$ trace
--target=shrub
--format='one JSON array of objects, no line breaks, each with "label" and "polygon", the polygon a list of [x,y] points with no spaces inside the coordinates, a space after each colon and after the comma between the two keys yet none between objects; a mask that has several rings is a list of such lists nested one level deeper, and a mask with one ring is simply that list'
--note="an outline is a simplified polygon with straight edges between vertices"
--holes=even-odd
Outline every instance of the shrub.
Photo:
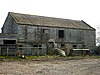
[{"label": "shrub", "polygon": [[98,55],[100,55],[100,45],[99,46],[95,46],[97,47],[93,50],[93,54]]}]

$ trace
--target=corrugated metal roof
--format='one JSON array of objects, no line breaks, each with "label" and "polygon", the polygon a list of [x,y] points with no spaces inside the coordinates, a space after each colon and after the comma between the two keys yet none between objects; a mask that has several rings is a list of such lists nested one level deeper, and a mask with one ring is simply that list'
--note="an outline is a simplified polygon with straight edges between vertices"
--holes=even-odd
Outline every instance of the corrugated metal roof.
[{"label": "corrugated metal roof", "polygon": [[10,12],[10,14],[14,19],[16,22],[16,23],[20,24],[31,25],[47,26],[56,27],[72,28],[83,29],[95,29],[93,28],[83,21],[74,20],[64,19],[58,18],[48,17],[33,15],[23,14]]}]

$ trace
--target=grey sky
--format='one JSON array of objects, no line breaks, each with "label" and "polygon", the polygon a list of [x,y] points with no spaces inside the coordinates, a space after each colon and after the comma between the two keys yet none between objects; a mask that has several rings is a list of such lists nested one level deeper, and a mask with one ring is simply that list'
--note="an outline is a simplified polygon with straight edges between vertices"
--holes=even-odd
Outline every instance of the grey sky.
[{"label": "grey sky", "polygon": [[1,0],[0,3],[0,28],[2,27],[8,12],[14,12],[19,13],[30,14],[43,16],[54,17],[63,18],[70,19],[79,20],[83,20],[93,27],[96,28],[98,26],[100,26],[100,0]]}]

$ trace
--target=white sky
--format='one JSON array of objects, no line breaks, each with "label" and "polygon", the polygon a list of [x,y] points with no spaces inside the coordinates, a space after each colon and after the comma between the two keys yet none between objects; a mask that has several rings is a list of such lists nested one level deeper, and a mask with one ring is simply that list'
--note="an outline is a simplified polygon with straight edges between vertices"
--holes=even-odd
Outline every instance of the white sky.
[{"label": "white sky", "polygon": [[0,28],[2,27],[6,17],[7,17],[8,12],[14,12],[19,13],[30,14],[43,16],[54,17],[63,18],[77,20],[83,20],[93,27],[96,28],[98,27],[96,26],[100,26],[100,0],[0,0]]}]

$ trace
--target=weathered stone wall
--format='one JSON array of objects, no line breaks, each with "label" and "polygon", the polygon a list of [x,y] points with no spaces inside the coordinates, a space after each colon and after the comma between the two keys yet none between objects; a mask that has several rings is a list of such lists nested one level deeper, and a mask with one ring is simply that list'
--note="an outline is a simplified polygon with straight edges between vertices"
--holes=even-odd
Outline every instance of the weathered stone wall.
[{"label": "weathered stone wall", "polygon": [[17,39],[17,34],[2,34],[1,32],[0,37],[1,38],[6,38],[13,39]]},{"label": "weathered stone wall", "polygon": [[[3,33],[5,34],[0,34],[0,37],[4,38],[8,37],[6,38],[13,38],[8,34],[17,34],[16,38],[18,41],[18,43],[22,43],[22,41],[24,45],[26,44],[30,44],[31,47],[31,43],[43,43],[44,41],[44,44],[48,42],[49,39],[54,39],[57,44],[58,42],[58,47],[61,47],[61,44],[65,44],[66,47],[70,47],[73,48],[73,45],[77,45],[77,48],[81,48],[84,45],[88,48],[94,47],[95,45],[95,30],[75,29],[58,28],[54,27],[56,28],[48,27],[33,26],[31,25],[20,25],[19,23],[19,25],[12,19],[11,15],[8,15],[5,21],[3,28]],[[64,38],[59,38],[58,35],[58,30],[64,30]],[[43,33],[43,30],[48,30],[47,33]]]},{"label": "weathered stone wall", "polygon": [[[87,48],[94,47],[95,45],[95,31],[93,30],[86,30],[76,29],[72,29],[58,28],[44,27],[39,27],[33,26],[27,25],[29,26],[25,25],[19,25],[18,27],[18,31],[19,39],[25,40],[26,42],[26,40],[31,42],[35,42],[36,41],[40,42],[43,41],[44,40],[48,41],[47,40],[42,38],[42,37],[46,36],[45,38],[51,39],[53,39],[59,44],[57,45],[63,44],[67,44],[67,46],[73,47],[71,46],[76,45],[77,45],[78,48],[83,47],[81,46],[86,45]],[[63,39],[59,39],[58,34],[58,30],[64,30],[64,38]],[[43,33],[43,29],[48,29],[49,31],[49,32],[48,36],[49,34],[49,38],[48,38],[46,35],[41,34]],[[41,41],[38,41],[40,39],[41,40]]]},{"label": "weathered stone wall", "polygon": [[8,15],[2,28],[2,32],[4,33],[11,34],[16,34],[18,30],[17,26],[18,26],[12,18],[11,15]]},{"label": "weathered stone wall", "polygon": [[[51,27],[42,27],[41,25],[41,27],[37,25],[38,26],[34,25],[33,26],[31,25],[20,25],[19,23],[19,25],[15,22],[11,16],[12,15],[8,15],[6,19],[2,29],[3,33],[4,34],[0,34],[0,38],[2,39],[3,38],[8,39],[6,38],[15,39],[17,40],[17,44],[22,45],[26,47],[32,47],[33,45],[37,45],[39,44],[43,46],[41,47],[47,47],[47,43],[49,39],[51,39],[55,40],[56,44],[57,42],[57,47],[60,48],[63,43],[68,50],[73,48],[74,45],[78,46],[76,47],[79,48],[83,48],[84,45],[86,49],[87,48],[88,48],[92,49],[90,48],[95,47],[96,43],[95,42],[95,32],[94,28],[93,30],[86,29],[88,30],[83,29],[85,30],[81,29],[75,29],[61,28],[53,27],[55,28]],[[59,38],[58,35],[59,35],[58,32],[60,30],[64,30],[64,38]],[[47,51],[45,50],[41,50],[41,52],[43,51],[44,54]],[[2,41],[0,41],[0,44],[2,44]]]},{"label": "weathered stone wall", "polygon": [[[66,29],[65,31],[66,35],[65,33],[66,38],[66,42],[72,43],[74,45],[78,44],[79,47],[78,46],[78,48],[82,45],[79,44],[86,45],[87,48],[90,48],[95,46],[96,45],[95,40],[95,30],[87,30],[73,29]],[[79,45],[80,45],[80,46],[79,46]]]},{"label": "weathered stone wall", "polygon": [[0,37],[0,44],[3,44],[3,40],[16,40],[17,42],[17,34],[2,34],[1,32]]},{"label": "weathered stone wall", "polygon": [[[83,48],[83,44],[84,46],[85,44],[86,48],[90,48],[90,49],[95,46],[95,30],[88,30],[74,29],[58,28],[47,27],[43,27],[28,25],[17,25],[14,21],[12,24],[12,21],[5,21],[8,22],[4,24],[3,31],[4,34],[0,34],[0,38],[10,38],[15,39],[17,40],[17,44],[22,45],[26,47],[33,47],[33,45],[37,45],[39,44],[43,46],[41,47],[47,47],[46,43],[47,43],[49,39],[54,39],[57,44],[57,47],[60,48],[62,43],[63,44],[64,44],[67,49],[68,50],[72,49],[74,44],[75,46],[76,44],[77,48]],[[38,54],[39,53],[43,53],[40,55],[45,55],[47,51],[47,48],[44,49],[38,50],[36,50],[32,51],[32,55]],[[64,38],[62,38],[62,39],[58,37],[58,30],[64,30]],[[31,52],[32,49],[28,48],[30,49],[25,50],[27,49],[24,49],[24,53],[27,54],[29,54],[30,56]],[[48,30],[48,33],[43,33],[43,30]],[[0,41],[0,44],[2,44],[2,41]]]}]

